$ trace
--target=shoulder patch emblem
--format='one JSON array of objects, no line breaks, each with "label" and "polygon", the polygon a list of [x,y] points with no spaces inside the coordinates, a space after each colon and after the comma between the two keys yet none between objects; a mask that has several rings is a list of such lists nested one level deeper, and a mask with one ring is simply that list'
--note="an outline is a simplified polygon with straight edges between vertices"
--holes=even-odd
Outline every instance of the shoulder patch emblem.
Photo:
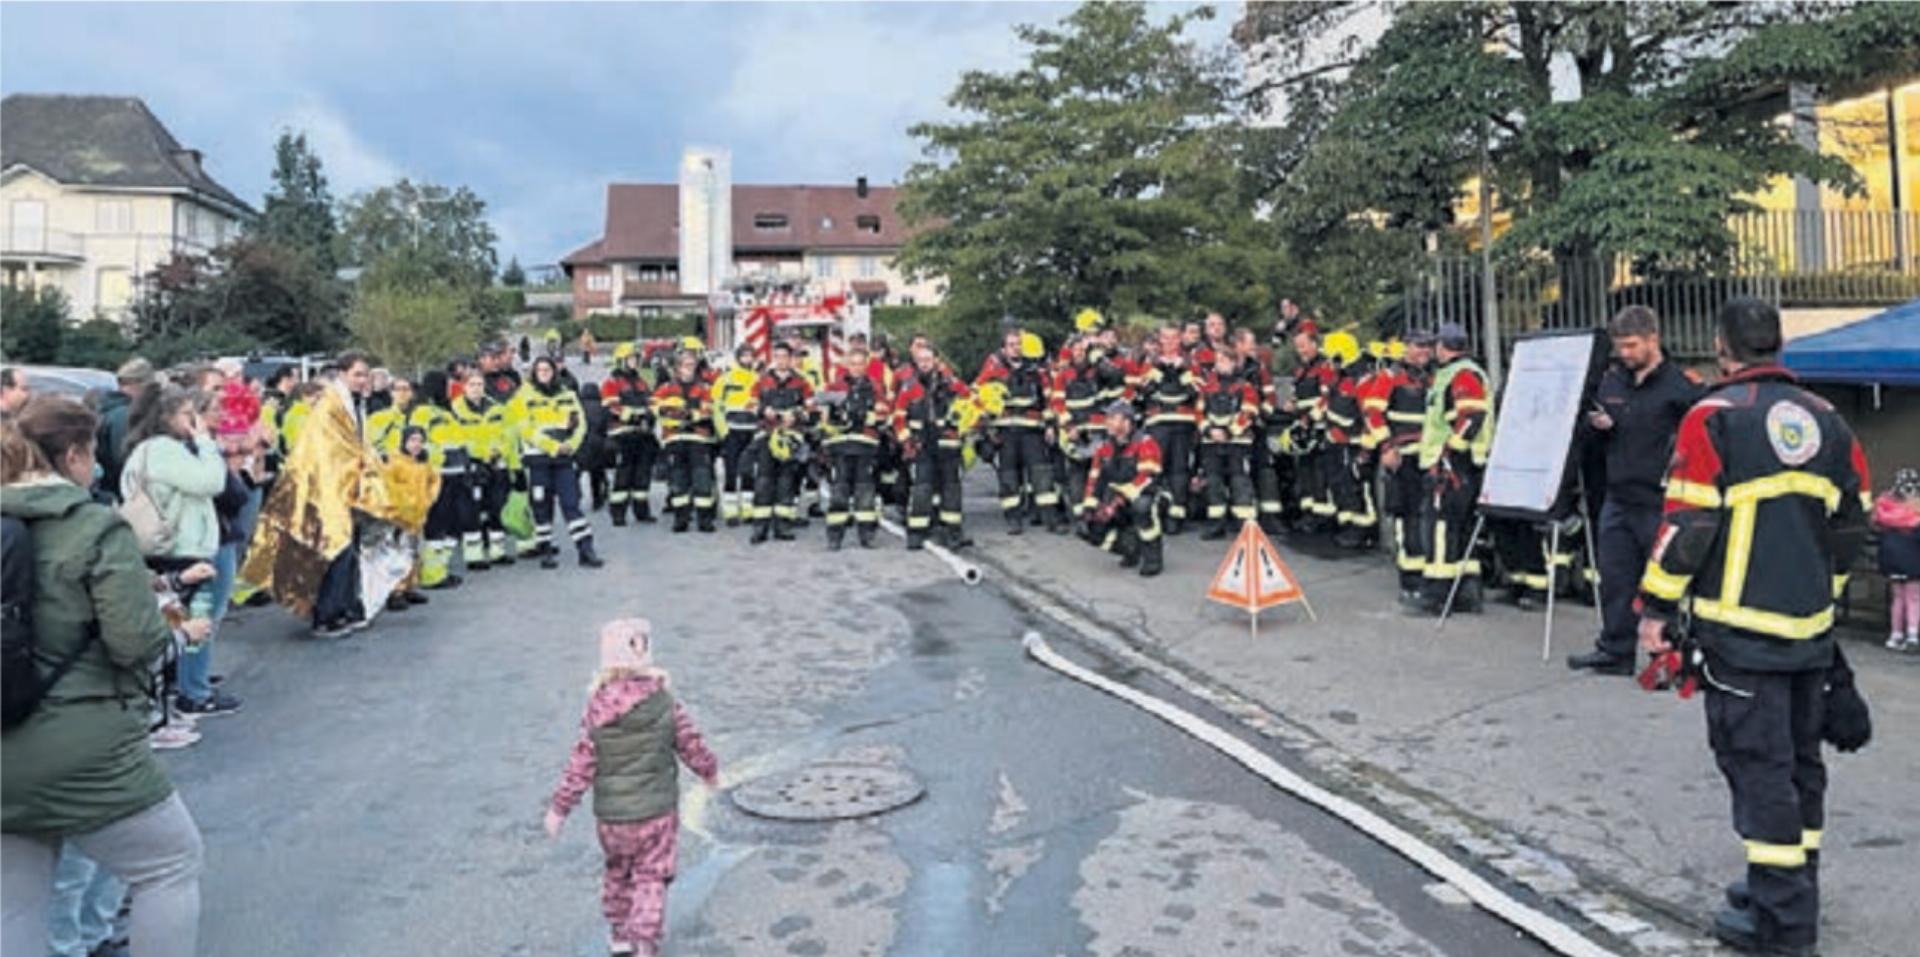
[{"label": "shoulder patch emblem", "polygon": [[1818,454],[1821,444],[1821,434],[1816,418],[1802,406],[1785,400],[1774,402],[1766,414],[1766,428],[1769,441],[1777,457],[1787,465],[1800,466]]}]

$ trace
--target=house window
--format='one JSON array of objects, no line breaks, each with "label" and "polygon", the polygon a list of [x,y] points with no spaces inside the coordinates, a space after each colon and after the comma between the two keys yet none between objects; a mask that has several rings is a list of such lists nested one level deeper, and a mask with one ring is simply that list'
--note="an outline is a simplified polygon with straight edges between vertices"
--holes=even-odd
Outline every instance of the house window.
[{"label": "house window", "polygon": [[908,306],[912,306],[916,304],[915,297],[909,295],[901,296],[901,305]]},{"label": "house window", "polygon": [[661,307],[656,306],[642,306],[639,311],[640,318],[656,318],[662,315]]},{"label": "house window", "polygon": [[589,291],[602,292],[610,290],[611,286],[611,276],[603,271],[587,274],[586,281],[586,287]]},{"label": "house window", "polygon": [[815,259],[815,278],[828,279],[833,278],[835,271],[834,257],[829,256],[820,256]]},{"label": "house window", "polygon": [[648,265],[640,267],[639,276],[640,281],[645,282],[657,282],[661,281],[661,273],[660,268],[656,265]]},{"label": "house window", "polygon": [[820,221],[820,229],[824,231],[833,229],[834,221],[831,216],[823,216]]},{"label": "house window", "polygon": [[131,201],[102,199],[97,201],[95,231],[104,234],[126,234],[133,232],[133,213]]},{"label": "house window", "polygon": [[96,306],[103,310],[115,310],[125,308],[132,300],[131,276],[129,270],[122,268],[101,268],[97,273]]},{"label": "house window", "polygon": [[872,256],[861,256],[859,262],[859,276],[862,278],[872,278],[876,275],[877,269],[877,258]]},{"label": "house window", "polygon": [[788,226],[788,218],[785,214],[775,213],[755,213],[753,220],[754,229],[769,231],[786,230]]},{"label": "house window", "polygon": [[861,232],[876,234],[881,232],[881,221],[878,215],[864,214],[856,217],[856,229]]}]

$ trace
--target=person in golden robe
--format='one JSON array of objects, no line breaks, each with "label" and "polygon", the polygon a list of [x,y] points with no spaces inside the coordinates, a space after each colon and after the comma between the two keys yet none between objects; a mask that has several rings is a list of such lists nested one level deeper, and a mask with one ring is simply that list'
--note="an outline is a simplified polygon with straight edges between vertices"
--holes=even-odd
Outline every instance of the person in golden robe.
[{"label": "person in golden robe", "polygon": [[396,449],[388,456],[383,473],[392,518],[411,563],[408,572],[385,602],[387,611],[402,611],[414,604],[427,604],[428,599],[420,590],[421,539],[428,513],[439,494],[442,480],[424,429],[417,426],[407,426],[402,432]]}]

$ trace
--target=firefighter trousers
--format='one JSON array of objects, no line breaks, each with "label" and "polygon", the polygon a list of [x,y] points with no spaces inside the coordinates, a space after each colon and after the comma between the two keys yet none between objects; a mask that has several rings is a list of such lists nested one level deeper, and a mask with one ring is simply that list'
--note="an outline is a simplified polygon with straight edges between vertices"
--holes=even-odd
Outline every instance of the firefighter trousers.
[{"label": "firefighter trousers", "polygon": [[765,432],[752,445],[754,480],[751,519],[764,523],[777,519],[790,524],[799,518],[797,505],[800,483],[805,467],[804,463],[792,457],[776,458],[773,452],[773,444]]},{"label": "firefighter trousers", "polygon": [[910,463],[912,488],[909,500],[907,524],[910,539],[917,535],[923,540],[935,524],[956,530],[961,527],[963,517],[961,476],[962,452],[957,440],[950,445],[944,441],[939,444],[924,446]]},{"label": "firefighter trousers", "polygon": [[544,551],[554,550],[554,522],[556,503],[567,524],[567,533],[577,548],[591,548],[592,527],[580,508],[580,489],[576,467],[571,457],[530,456],[525,460],[529,475],[531,504],[535,522],[535,544]]},{"label": "firefighter trousers", "polygon": [[1433,601],[1444,601],[1456,577],[1462,578],[1463,595],[1477,595],[1481,566],[1478,556],[1467,552],[1476,517],[1476,507],[1481,481],[1481,470],[1469,464],[1449,468],[1443,464],[1426,477],[1426,488],[1423,494],[1423,538],[1430,548],[1423,572],[1424,596]]},{"label": "firefighter trousers", "polygon": [[1024,522],[1023,493],[1030,490],[1034,507],[1056,524],[1060,500],[1053,464],[1042,427],[1004,427],[1000,430],[1001,444],[996,463],[999,485],[1000,505],[1010,523]]},{"label": "firefighter trousers", "polygon": [[754,488],[752,472],[755,456],[751,451],[755,430],[750,426],[731,424],[720,446],[720,457],[724,472],[722,477],[723,511],[728,519],[745,517],[747,502]]},{"label": "firefighter trousers", "polygon": [[475,507],[475,527],[470,526],[462,531],[462,552],[465,563],[471,568],[512,558],[517,547],[504,528],[501,517],[514,480],[504,468],[484,467],[472,477],[470,489]]},{"label": "firefighter trousers", "polygon": [[668,506],[677,516],[676,527],[683,528],[693,512],[705,519],[713,514],[716,505],[713,445],[706,439],[686,437],[669,441],[664,445],[668,475]]},{"label": "firefighter trousers", "polygon": [[1402,592],[1416,592],[1422,587],[1423,572],[1432,547],[1426,539],[1421,504],[1425,479],[1409,454],[1400,466],[1388,472],[1384,513],[1391,517],[1395,546],[1395,562]]},{"label": "firefighter trousers", "polygon": [[1206,518],[1223,524],[1230,513],[1237,521],[1255,518],[1253,483],[1247,469],[1249,447],[1247,443],[1230,442],[1203,442],[1200,447],[1200,457],[1206,484]]},{"label": "firefighter trousers", "polygon": [[1330,450],[1325,457],[1329,471],[1328,482],[1337,523],[1341,529],[1370,534],[1377,530],[1378,521],[1373,494],[1373,465],[1364,450],[1352,445],[1342,445]]},{"label": "firefighter trousers", "polygon": [[1488,518],[1486,525],[1487,534],[1491,537],[1495,554],[1499,557],[1500,583],[1511,590],[1516,598],[1521,596],[1544,598],[1548,586],[1546,537],[1538,526],[1526,521],[1502,518]]},{"label": "firefighter trousers", "polygon": [[1192,495],[1192,472],[1197,426],[1191,422],[1162,422],[1148,426],[1148,432],[1160,448],[1163,473],[1166,479],[1164,490],[1169,499],[1167,513],[1173,525],[1184,522],[1189,515],[1189,506]]},{"label": "firefighter trousers", "polygon": [[1281,496],[1281,487],[1276,466],[1277,458],[1268,440],[1268,430],[1263,427],[1257,427],[1253,430],[1248,462],[1256,498],[1258,514],[1264,523],[1269,520],[1278,520],[1283,513],[1285,504]]},{"label": "firefighter trousers", "polygon": [[[423,533],[421,583],[424,588],[435,588],[445,582],[456,546],[471,532],[476,547],[480,542],[479,504],[478,500],[481,490],[473,484],[473,476],[466,472],[443,473],[440,491],[428,512]],[[469,561],[485,561],[483,548],[470,553]]]},{"label": "firefighter trousers", "polygon": [[610,443],[613,453],[613,467],[608,501],[612,515],[617,519],[621,518],[631,505],[635,517],[650,516],[650,494],[659,446],[654,437],[635,432],[611,437]]},{"label": "firefighter trousers", "polygon": [[1329,472],[1329,459],[1337,450],[1323,446],[1295,457],[1294,475],[1298,506],[1304,520],[1321,527],[1332,524],[1338,511],[1332,497],[1328,480]]},{"label": "firefighter trousers", "polygon": [[829,539],[840,540],[849,524],[856,524],[863,530],[876,527],[879,519],[878,507],[876,503],[878,451],[877,446],[856,441],[844,441],[830,445],[828,449],[831,463],[830,498],[826,519]]},{"label": "firefighter trousers", "polygon": [[1824,821],[1826,773],[1821,754],[1825,695],[1825,671],[1751,672],[1710,659],[1711,680],[1704,683],[1709,744],[1731,792],[1733,826],[1746,846],[1748,887],[1762,944],[1810,945],[1816,941],[1819,909],[1817,863]]},{"label": "firefighter trousers", "polygon": [[1163,564],[1164,535],[1159,513],[1161,495],[1151,487],[1116,510],[1107,522],[1090,524],[1087,539],[1102,549],[1120,555],[1124,564],[1130,566],[1137,562],[1156,572]]}]

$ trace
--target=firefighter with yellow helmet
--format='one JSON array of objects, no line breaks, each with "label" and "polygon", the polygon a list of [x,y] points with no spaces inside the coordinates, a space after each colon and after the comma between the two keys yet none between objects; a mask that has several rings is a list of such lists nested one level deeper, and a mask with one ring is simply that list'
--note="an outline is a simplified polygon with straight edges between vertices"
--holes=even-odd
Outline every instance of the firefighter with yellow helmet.
[{"label": "firefighter with yellow helmet", "polygon": [[1017,353],[1000,384],[1005,388],[996,417],[992,421],[1000,440],[996,463],[999,485],[1000,503],[1011,535],[1022,534],[1029,518],[1026,509],[1026,496],[1030,494],[1032,507],[1053,533],[1062,534],[1068,532],[1068,519],[1062,507],[1049,441],[1053,428],[1050,422],[1052,384],[1043,340],[1033,332],[1020,332]]},{"label": "firefighter with yellow helmet", "polygon": [[651,401],[652,388],[641,371],[641,358],[632,342],[621,342],[613,352],[613,370],[600,386],[602,402],[609,418],[608,439],[613,465],[609,496],[609,511],[613,526],[626,526],[629,508],[636,523],[653,523],[650,495],[659,446],[654,434],[655,419]]},{"label": "firefighter with yellow helmet", "polygon": [[721,496],[721,514],[728,526],[737,526],[746,517],[753,489],[752,472],[754,457],[749,451],[758,428],[758,417],[753,405],[753,391],[761,375],[757,355],[752,345],[743,342],[737,347],[733,365],[716,378],[713,388],[720,437],[720,458],[723,469]]}]

